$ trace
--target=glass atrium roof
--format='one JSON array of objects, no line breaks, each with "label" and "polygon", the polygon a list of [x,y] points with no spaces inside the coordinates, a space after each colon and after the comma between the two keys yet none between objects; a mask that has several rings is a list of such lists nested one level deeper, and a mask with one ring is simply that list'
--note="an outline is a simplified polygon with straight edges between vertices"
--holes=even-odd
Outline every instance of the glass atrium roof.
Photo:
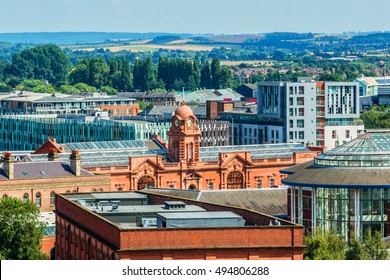
[{"label": "glass atrium roof", "polygon": [[[108,166],[117,166],[128,165],[129,157],[134,156],[145,156],[158,155],[163,156],[163,161],[171,161],[167,155],[168,150],[152,141],[133,140],[131,141],[114,141],[98,142],[70,143],[63,145],[67,153],[58,153],[58,160],[64,162],[69,162],[70,150],[75,149],[80,151],[81,166],[85,167]],[[252,159],[279,158],[292,157],[294,152],[309,152],[311,151],[302,144],[296,143],[291,143],[287,144],[274,144],[252,145],[223,146],[213,147],[200,147],[200,157],[202,161],[218,161],[219,157],[219,153],[238,152],[251,152]],[[27,156],[27,161],[37,162],[38,161],[47,161],[47,154],[31,154]]]},{"label": "glass atrium roof", "polygon": [[102,150],[123,149],[135,149],[140,150],[138,149],[143,148],[147,149],[148,147],[144,141],[140,140],[128,140],[126,141],[106,141],[92,142],[88,142],[70,143],[66,144],[70,149],[71,150],[77,150],[81,151],[90,150]]},{"label": "glass atrium roof", "polygon": [[390,166],[390,132],[369,132],[349,142],[324,153],[325,154],[320,155],[315,158],[315,165],[332,166],[344,166],[355,167],[364,166],[369,167]]},{"label": "glass atrium roof", "polygon": [[219,153],[236,152],[251,152],[252,159],[277,158],[292,157],[294,152],[309,152],[311,151],[302,144],[296,143],[290,143],[286,144],[274,144],[252,145],[223,146],[213,147],[201,147],[200,152],[200,156],[202,161],[217,161],[219,158]]}]

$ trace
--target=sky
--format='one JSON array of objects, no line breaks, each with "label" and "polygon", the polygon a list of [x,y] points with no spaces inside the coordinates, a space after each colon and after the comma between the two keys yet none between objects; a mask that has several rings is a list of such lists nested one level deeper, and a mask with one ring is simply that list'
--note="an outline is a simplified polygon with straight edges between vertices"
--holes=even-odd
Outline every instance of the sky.
[{"label": "sky", "polygon": [[390,9],[390,0],[384,0],[267,0],[122,0],[0,0],[0,33],[29,32],[54,32],[71,31],[80,32],[85,31],[108,32],[159,32],[205,34],[255,34],[273,32],[299,32],[330,33],[378,31],[390,31],[390,17],[387,13]]}]

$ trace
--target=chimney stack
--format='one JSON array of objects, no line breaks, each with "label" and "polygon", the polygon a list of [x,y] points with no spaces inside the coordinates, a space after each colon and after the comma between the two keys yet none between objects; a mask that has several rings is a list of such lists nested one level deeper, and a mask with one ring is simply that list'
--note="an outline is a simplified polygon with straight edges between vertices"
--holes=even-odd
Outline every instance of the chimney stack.
[{"label": "chimney stack", "polygon": [[55,161],[59,159],[57,158],[59,158],[55,148],[50,148],[50,150],[48,154],[48,161]]},{"label": "chimney stack", "polygon": [[70,157],[70,167],[75,176],[80,176],[81,166],[79,151],[77,150],[72,150],[72,153]]},{"label": "chimney stack", "polygon": [[2,161],[3,163],[2,168],[4,171],[6,175],[10,180],[14,179],[14,160],[11,153],[7,152],[4,152],[2,157]]}]

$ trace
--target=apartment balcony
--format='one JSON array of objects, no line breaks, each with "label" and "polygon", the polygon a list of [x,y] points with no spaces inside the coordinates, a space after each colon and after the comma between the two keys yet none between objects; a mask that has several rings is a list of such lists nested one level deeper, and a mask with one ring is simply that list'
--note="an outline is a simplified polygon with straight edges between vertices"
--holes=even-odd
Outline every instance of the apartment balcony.
[{"label": "apartment balcony", "polygon": [[316,112],[316,116],[319,117],[317,116],[324,117],[325,116],[325,112]]},{"label": "apartment balcony", "polygon": [[316,103],[317,107],[324,107],[325,105],[325,101],[317,101]]},{"label": "apartment balcony", "polygon": [[317,134],[316,136],[316,140],[325,140],[325,136],[322,134]]},{"label": "apartment balcony", "polygon": [[316,95],[319,96],[325,96],[325,91],[323,90],[317,90]]}]

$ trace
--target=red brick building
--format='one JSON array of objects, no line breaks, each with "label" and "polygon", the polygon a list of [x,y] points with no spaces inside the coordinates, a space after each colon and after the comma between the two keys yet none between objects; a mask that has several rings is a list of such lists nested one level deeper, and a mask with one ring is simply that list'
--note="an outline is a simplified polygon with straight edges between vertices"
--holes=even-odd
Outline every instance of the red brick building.
[{"label": "red brick building", "polygon": [[[137,194],[133,192],[111,193],[104,193],[98,196],[87,194],[56,195],[56,236],[55,259],[86,259],[95,260],[104,259],[139,260],[143,259],[148,260],[197,259],[205,260],[220,259],[283,260],[303,260],[303,227],[283,220],[278,221],[274,217],[256,212],[251,210],[183,199],[178,204],[176,197],[154,194],[147,191],[142,191]],[[185,217],[193,215],[216,217],[222,213],[229,213],[234,217],[241,217],[246,223],[241,225],[207,225],[210,221],[198,224],[192,224],[186,220],[187,225],[183,224],[173,228],[163,225],[159,226],[158,218],[173,212],[176,217]],[[160,209],[148,211],[148,220],[152,221],[157,216],[157,226],[145,227],[145,224],[133,223],[134,219],[143,220],[139,215],[146,215],[147,207]],[[167,209],[163,204],[188,207],[190,212],[183,209]],[[148,205],[136,201],[135,195],[141,196],[147,196]],[[116,203],[116,207],[107,205],[111,199],[111,203]],[[143,209],[131,212],[130,208]],[[153,211],[164,211],[162,215]],[[129,204],[129,197],[134,201]]]},{"label": "red brick building", "polygon": [[[26,163],[14,161],[11,153],[4,153],[1,159],[2,163],[0,170],[0,198],[11,197],[17,197],[24,200],[30,200],[38,206],[42,214],[53,211],[55,207],[55,193],[69,193],[99,191],[110,191],[111,187],[110,176],[105,174],[99,175],[95,175],[81,168],[80,163],[80,158],[77,151],[73,151],[68,164],[64,162],[56,161],[52,153],[47,162],[30,162]],[[42,251],[49,256],[55,240],[54,235],[49,233],[42,239]]]},{"label": "red brick building", "polygon": [[41,161],[46,160],[45,152],[53,148],[60,160],[66,160],[71,149],[80,150],[81,164],[84,169],[96,174],[110,174],[112,190],[139,190],[148,187],[208,190],[260,188],[267,188],[281,185],[281,180],[285,175],[279,174],[280,170],[311,159],[319,153],[319,151],[313,151],[301,144],[296,143],[210,147],[200,147],[199,141],[200,131],[197,125],[197,120],[190,107],[183,102],[177,109],[171,120],[172,124],[168,132],[169,138],[169,143],[165,143],[160,139],[155,138],[147,141],[115,141],[111,142],[75,143],[60,145],[51,138],[32,155],[28,155],[24,161]]},{"label": "red brick building", "polygon": [[110,177],[107,175],[96,175],[81,168],[80,163],[80,157],[77,151],[73,151],[69,159],[69,163],[58,161],[51,157],[45,162],[14,162],[13,158],[11,153],[4,153],[1,159],[2,163],[0,170],[0,197],[17,197],[26,200],[31,200],[40,208],[41,212],[52,211],[55,206],[55,193],[85,192],[98,191],[111,191]]}]

